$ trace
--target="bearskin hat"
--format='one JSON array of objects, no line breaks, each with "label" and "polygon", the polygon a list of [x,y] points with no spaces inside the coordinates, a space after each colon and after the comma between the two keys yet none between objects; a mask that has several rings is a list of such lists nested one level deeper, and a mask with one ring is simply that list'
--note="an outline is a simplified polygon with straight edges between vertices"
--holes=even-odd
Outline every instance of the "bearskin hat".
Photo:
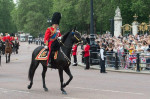
[{"label": "bearskin hat", "polygon": [[14,33],[11,33],[10,36],[14,36]]},{"label": "bearskin hat", "polygon": [[56,11],[53,15],[52,20],[52,24],[58,24],[58,26],[61,18],[61,13],[57,12]]}]

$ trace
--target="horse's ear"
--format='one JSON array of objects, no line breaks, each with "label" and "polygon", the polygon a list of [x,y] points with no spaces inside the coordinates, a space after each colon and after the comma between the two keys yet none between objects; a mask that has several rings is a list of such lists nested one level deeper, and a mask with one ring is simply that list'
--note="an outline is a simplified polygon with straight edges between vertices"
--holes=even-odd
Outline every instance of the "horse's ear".
[{"label": "horse's ear", "polygon": [[72,32],[75,32],[76,30],[76,25],[73,30],[72,28]]}]

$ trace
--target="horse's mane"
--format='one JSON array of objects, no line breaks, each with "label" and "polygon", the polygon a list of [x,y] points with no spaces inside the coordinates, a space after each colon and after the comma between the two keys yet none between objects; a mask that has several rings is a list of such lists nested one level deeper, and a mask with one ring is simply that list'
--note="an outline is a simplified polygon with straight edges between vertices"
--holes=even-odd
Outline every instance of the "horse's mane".
[{"label": "horse's mane", "polygon": [[64,34],[62,38],[62,43],[64,43],[70,32],[68,32]]}]

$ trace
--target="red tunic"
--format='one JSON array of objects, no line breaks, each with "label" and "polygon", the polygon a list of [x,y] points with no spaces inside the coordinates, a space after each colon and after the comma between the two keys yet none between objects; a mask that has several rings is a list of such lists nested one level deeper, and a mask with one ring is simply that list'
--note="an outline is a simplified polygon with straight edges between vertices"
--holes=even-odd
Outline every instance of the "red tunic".
[{"label": "red tunic", "polygon": [[16,36],[15,35],[14,40],[18,40],[18,37]]},{"label": "red tunic", "polygon": [[4,43],[7,39],[8,40],[10,44],[13,44],[9,41],[11,41],[11,37],[9,36],[4,36],[3,39]]},{"label": "red tunic", "polygon": [[2,41],[2,37],[0,37],[1,42]]},{"label": "red tunic", "polygon": [[[53,41],[56,39],[56,38],[61,36],[60,30],[58,31],[56,32],[58,32],[56,37],[53,39],[50,38],[54,35],[54,34],[56,30],[52,27],[51,27],[47,28],[47,29],[45,33],[44,42],[45,44],[47,40],[48,42]],[[49,44],[48,43],[48,45],[49,45]]]},{"label": "red tunic", "polygon": [[10,36],[6,36],[6,40],[10,41]]},{"label": "red tunic", "polygon": [[90,56],[90,51],[89,53],[90,47],[91,46],[87,44],[86,46],[85,44],[84,51],[84,57],[86,57]]},{"label": "red tunic", "polygon": [[[51,27],[47,28],[47,29],[45,33],[44,42],[45,44],[48,40],[49,53],[47,63],[48,63],[49,58],[51,51],[51,45],[57,38],[58,37],[62,36],[61,35],[60,30],[57,30],[52,27]],[[56,34],[55,38],[52,38],[52,37],[57,31],[57,36]]]},{"label": "red tunic", "polygon": [[6,36],[3,37],[3,42],[7,41],[6,40]]},{"label": "red tunic", "polygon": [[14,37],[12,37],[14,36],[10,37],[10,41],[14,41]]},{"label": "red tunic", "polygon": [[12,37],[10,37],[10,41],[12,41]]},{"label": "red tunic", "polygon": [[77,45],[74,45],[72,49],[73,53],[72,54],[73,56],[76,55],[77,51]]}]

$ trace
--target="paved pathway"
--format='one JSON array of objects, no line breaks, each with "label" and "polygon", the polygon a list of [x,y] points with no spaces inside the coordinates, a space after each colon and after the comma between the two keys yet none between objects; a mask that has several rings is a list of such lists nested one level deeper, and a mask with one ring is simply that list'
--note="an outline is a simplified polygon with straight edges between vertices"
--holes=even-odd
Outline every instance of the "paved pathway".
[{"label": "paved pathway", "polygon": [[[149,75],[143,75],[127,73],[111,72],[109,70],[107,74],[102,74],[98,72],[100,71],[96,69],[84,70],[84,68],[79,66],[70,66],[71,70],[72,73],[74,77],[71,83],[64,89],[66,90],[68,94],[66,95],[62,95],[60,89],[60,84],[58,72],[59,71],[55,70],[48,69],[46,79],[46,83],[49,90],[48,92],[45,92],[42,87],[42,79],[41,74],[42,70],[42,66],[40,65],[36,71],[34,79],[34,83],[32,89],[30,90],[27,89],[27,85],[29,84],[28,77],[28,70],[30,65],[31,59],[31,55],[32,51],[38,46],[33,44],[29,45],[27,43],[23,42],[20,47],[19,54],[15,55],[13,54],[11,58],[11,62],[8,64],[5,63],[5,58],[6,57],[2,56],[2,65],[0,68],[0,99],[149,99],[150,95],[149,92],[150,84]],[[68,78],[68,77],[64,72],[64,80],[65,82]]]}]

